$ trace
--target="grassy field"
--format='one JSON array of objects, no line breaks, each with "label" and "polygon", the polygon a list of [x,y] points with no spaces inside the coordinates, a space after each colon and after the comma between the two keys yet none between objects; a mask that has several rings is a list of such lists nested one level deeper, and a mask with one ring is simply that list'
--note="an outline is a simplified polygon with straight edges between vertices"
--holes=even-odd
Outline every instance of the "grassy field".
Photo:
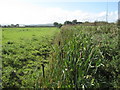
[{"label": "grassy field", "polygon": [[44,27],[46,28],[3,28],[2,31],[2,42],[3,46],[2,51],[3,67],[3,74],[2,78],[3,82],[2,83],[3,87],[35,87],[35,82],[37,82],[38,78],[41,76],[43,76],[42,69],[41,70],[42,64],[43,64],[48,62],[47,58],[49,57],[49,52],[50,54],[51,49],[49,45],[50,43],[51,45],[51,41],[54,37],[59,31],[59,29],[55,28],[48,28]]},{"label": "grassy field", "polygon": [[2,38],[3,36],[3,47],[2,52],[3,64],[3,74],[2,78],[3,82],[2,83],[5,88],[11,87],[14,88],[36,88],[34,89],[41,88],[77,88],[75,89],[82,88],[82,89],[89,88],[110,88],[108,87],[116,88],[120,88],[120,57],[119,42],[118,44],[119,38],[119,30],[116,25],[110,25],[94,26],[66,25],[59,29],[57,28],[4,28]]},{"label": "grassy field", "polygon": [[59,31],[55,29],[57,28],[3,28],[2,36],[3,40],[2,39],[3,44],[7,42],[8,41],[19,42],[25,40],[27,41],[28,39],[28,41],[33,39],[36,38],[39,40],[42,40],[44,38],[49,38],[55,34],[55,33]]}]

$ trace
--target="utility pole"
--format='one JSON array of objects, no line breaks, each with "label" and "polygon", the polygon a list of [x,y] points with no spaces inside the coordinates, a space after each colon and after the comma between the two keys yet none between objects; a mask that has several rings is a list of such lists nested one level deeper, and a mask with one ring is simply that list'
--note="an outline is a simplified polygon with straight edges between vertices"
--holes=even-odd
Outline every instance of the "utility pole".
[{"label": "utility pole", "polygon": [[117,23],[118,29],[118,49],[120,49],[120,38],[119,40],[120,36],[120,0],[118,3],[118,19]]},{"label": "utility pole", "polygon": [[118,19],[117,24],[119,28],[120,26],[120,0],[118,3]]},{"label": "utility pole", "polygon": [[107,4],[106,11],[106,22],[108,22],[108,0],[107,0]]},{"label": "utility pole", "polygon": [[120,0],[118,3],[118,20],[120,20]]},{"label": "utility pole", "polygon": [[107,2],[106,9],[106,31],[107,31],[108,19],[108,0],[107,0],[106,4]]}]

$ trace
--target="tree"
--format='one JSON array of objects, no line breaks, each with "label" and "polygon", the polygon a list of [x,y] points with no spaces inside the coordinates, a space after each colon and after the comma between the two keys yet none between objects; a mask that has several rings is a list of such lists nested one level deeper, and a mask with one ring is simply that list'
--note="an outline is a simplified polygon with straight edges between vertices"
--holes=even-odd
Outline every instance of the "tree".
[{"label": "tree", "polygon": [[62,26],[62,24],[60,22],[58,25],[58,28],[61,28]]},{"label": "tree", "polygon": [[71,25],[73,23],[70,21],[66,21],[65,20],[64,25]]},{"label": "tree", "polygon": [[11,24],[11,27],[14,27],[14,24]]},{"label": "tree", "polygon": [[53,23],[55,27],[61,28],[62,26],[62,24],[60,23],[55,22]]},{"label": "tree", "polygon": [[74,25],[77,24],[77,20],[76,19],[72,21],[73,26]]},{"label": "tree", "polygon": [[89,23],[89,21],[85,21],[85,23]]},{"label": "tree", "polygon": [[16,24],[16,27],[19,27],[19,24]]},{"label": "tree", "polygon": [[55,27],[58,27],[58,23],[56,22],[53,23]]}]

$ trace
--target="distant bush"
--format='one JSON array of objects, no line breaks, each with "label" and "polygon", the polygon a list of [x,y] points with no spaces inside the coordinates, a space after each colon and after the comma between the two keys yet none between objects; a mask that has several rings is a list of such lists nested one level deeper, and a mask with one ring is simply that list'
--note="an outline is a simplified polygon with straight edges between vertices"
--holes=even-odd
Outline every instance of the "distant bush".
[{"label": "distant bush", "polygon": [[55,22],[53,23],[55,27],[61,28],[62,26],[62,24],[60,23]]}]

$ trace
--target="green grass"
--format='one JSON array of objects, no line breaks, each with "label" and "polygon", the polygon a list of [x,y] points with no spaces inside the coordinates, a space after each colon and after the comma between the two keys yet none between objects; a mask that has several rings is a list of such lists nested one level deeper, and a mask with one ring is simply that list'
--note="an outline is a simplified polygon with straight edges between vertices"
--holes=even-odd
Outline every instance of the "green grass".
[{"label": "green grass", "polygon": [[[116,88],[120,88],[120,57],[119,42],[118,44],[119,38],[119,30],[116,25],[108,24],[110,25],[96,26],[81,26],[77,25],[69,26],[63,26],[60,30],[56,28],[4,28],[3,31],[3,51],[2,49],[3,56],[2,54],[3,60],[3,74],[2,79],[3,81],[2,86],[8,88],[8,87],[25,88],[48,88],[46,87],[55,88],[77,88],[75,89],[82,88],[82,89],[89,88],[110,88],[108,87]],[[43,65],[44,67],[45,65],[44,70],[43,69]]]},{"label": "green grass", "polygon": [[52,40],[57,33],[59,33],[59,29],[57,28],[49,28],[45,27],[47,28],[3,28],[2,37],[2,42],[3,46],[2,51],[3,71],[2,80],[3,81],[2,84],[4,88],[10,87],[17,88],[22,88],[26,87],[31,88],[36,87],[36,82],[38,82],[38,80],[41,76],[43,79],[42,63],[43,65],[48,62],[49,55],[51,51],[50,45]]},{"label": "green grass", "polygon": [[46,28],[4,28],[2,29],[3,33],[2,31],[2,37],[3,39],[2,40],[3,44],[7,42],[7,41],[11,41],[18,42],[21,40],[31,40],[33,38],[39,38],[39,40],[41,40],[45,38],[43,37],[48,38],[50,38],[52,36],[57,32],[58,32],[58,29],[56,28],[50,28],[44,27]]},{"label": "green grass", "polygon": [[1,87],[2,83],[1,81],[3,80],[1,80],[2,76],[2,28],[0,28],[0,89],[2,86]]}]

